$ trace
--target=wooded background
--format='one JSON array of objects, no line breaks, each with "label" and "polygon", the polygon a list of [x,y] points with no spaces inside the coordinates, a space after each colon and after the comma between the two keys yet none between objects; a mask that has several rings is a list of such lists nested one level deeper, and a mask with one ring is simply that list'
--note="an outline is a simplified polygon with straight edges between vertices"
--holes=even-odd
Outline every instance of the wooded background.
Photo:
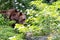
[{"label": "wooded background", "polygon": [[[26,37],[27,37],[27,39],[31,39],[31,38],[28,38],[28,37],[33,37],[32,39],[34,39],[35,36],[37,38],[37,37],[42,37],[43,40],[43,37],[47,36],[47,40],[60,40],[60,0],[0,0],[0,10],[7,10],[11,8],[14,8],[17,9],[18,11],[20,11],[26,14],[27,19],[26,20],[25,22],[27,23],[25,25],[22,25],[22,24],[17,24],[16,22],[15,27],[13,28],[11,26],[13,23],[15,23],[15,21],[12,20],[12,21],[10,19],[4,18],[4,15],[0,14],[0,40],[26,40]],[[30,35],[27,37],[27,35]],[[38,40],[38,39],[35,39],[35,40]]]}]

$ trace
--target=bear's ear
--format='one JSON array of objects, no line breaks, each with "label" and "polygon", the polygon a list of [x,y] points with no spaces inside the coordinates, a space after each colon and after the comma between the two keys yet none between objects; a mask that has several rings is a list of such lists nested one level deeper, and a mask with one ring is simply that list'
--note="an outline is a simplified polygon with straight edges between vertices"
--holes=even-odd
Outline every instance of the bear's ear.
[{"label": "bear's ear", "polygon": [[16,12],[18,12],[16,8],[15,11]]},{"label": "bear's ear", "polygon": [[20,12],[20,17],[22,14],[22,12]]}]

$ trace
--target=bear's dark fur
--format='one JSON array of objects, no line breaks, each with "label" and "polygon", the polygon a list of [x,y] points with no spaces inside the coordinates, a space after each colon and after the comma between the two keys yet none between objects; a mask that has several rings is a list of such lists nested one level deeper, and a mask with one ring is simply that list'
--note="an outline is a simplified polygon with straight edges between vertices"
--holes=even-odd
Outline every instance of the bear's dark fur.
[{"label": "bear's dark fur", "polygon": [[3,15],[9,16],[7,17],[11,20],[15,20],[17,24],[18,23],[24,24],[26,19],[26,15],[24,13],[20,12],[15,9],[10,9],[8,10],[1,10],[0,13],[5,14]]}]

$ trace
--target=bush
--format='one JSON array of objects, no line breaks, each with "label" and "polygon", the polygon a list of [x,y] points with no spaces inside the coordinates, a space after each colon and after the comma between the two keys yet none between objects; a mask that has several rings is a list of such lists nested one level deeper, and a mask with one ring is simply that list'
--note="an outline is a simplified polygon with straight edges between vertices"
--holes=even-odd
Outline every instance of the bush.
[{"label": "bush", "polygon": [[[26,36],[25,36],[27,33],[33,33],[31,34],[31,37],[34,37],[34,36],[47,36],[52,34],[53,36],[52,37],[51,40],[59,40],[60,37],[59,36],[56,36],[56,38],[54,38],[54,36],[56,34],[56,35],[59,35],[60,33],[59,31],[60,31],[60,1],[58,0],[56,2],[52,2],[52,4],[50,5],[49,5],[50,3],[48,4],[48,3],[43,3],[44,0],[34,0],[34,1],[29,0],[29,1],[25,0],[25,1],[21,0],[19,1],[19,0],[17,1],[17,3],[16,3],[18,8],[16,8],[22,11],[23,10],[26,13],[27,18],[25,22],[27,23],[25,25],[22,25],[22,24],[17,24],[15,25],[15,28],[14,28],[17,33],[20,33],[16,35],[13,35],[13,36],[9,37],[10,35],[8,35],[9,33],[12,35],[12,32],[11,33],[9,32],[7,34],[4,34],[5,36],[8,35],[8,37],[6,38],[6,40],[7,40],[7,38],[10,38],[10,40],[25,40],[25,38]],[[1,25],[7,25],[9,26],[12,25],[12,23],[14,23],[14,21],[11,21],[9,19],[6,19],[2,15],[0,15],[0,23]],[[1,27],[0,30],[4,29]],[[9,29],[10,32],[10,28],[7,29],[7,30]],[[5,40],[5,37],[4,37],[4,40]],[[13,30],[11,29],[11,31]],[[20,4],[20,7],[19,4]],[[21,7],[24,6],[24,7]],[[50,39],[47,39],[50,40]],[[45,2],[47,2],[45,1]],[[15,6],[16,7],[16,5]],[[23,5],[21,6],[21,5]],[[7,31],[5,30],[5,31]],[[1,34],[1,35],[3,35]],[[18,4],[17,3],[18,3]],[[5,26],[4,27],[5,27]],[[3,30],[4,31],[4,30]],[[14,34],[14,33],[13,33]],[[3,39],[3,38],[2,39]],[[58,38],[58,39],[57,39]]]}]

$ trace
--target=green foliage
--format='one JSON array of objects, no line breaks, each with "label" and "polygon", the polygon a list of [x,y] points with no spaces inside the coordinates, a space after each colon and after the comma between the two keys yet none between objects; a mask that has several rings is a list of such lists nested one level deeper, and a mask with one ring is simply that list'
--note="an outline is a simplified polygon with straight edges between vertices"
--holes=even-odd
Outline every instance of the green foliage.
[{"label": "green foliage", "polygon": [[0,25],[10,25],[10,26],[14,23],[16,22],[12,20],[13,21],[8,20],[10,19],[4,18],[2,14],[0,14]]},{"label": "green foliage", "polygon": [[13,28],[10,26],[14,23],[16,22],[14,21],[10,21],[10,20],[6,18],[5,19],[1,13],[0,16],[0,40],[8,40],[9,37],[16,35],[16,33],[15,33]]},{"label": "green foliage", "polygon": [[26,36],[22,33],[20,34],[18,34],[14,36],[8,38],[11,40],[25,40],[24,36],[25,37]]},{"label": "green foliage", "polygon": [[[26,13],[27,18],[25,22],[27,23],[25,25],[22,25],[22,24],[17,24],[15,25],[15,28],[14,28],[16,32],[17,32],[16,34],[13,32],[13,29],[9,27],[11,25],[16,22],[15,21],[10,21],[9,19],[6,19],[3,17],[3,15],[0,14],[0,25],[8,25],[8,27],[7,26],[6,27],[4,26],[0,28],[1,31],[0,33],[0,35],[3,35],[2,37],[0,37],[0,39],[2,39],[2,40],[7,40],[7,39],[10,39],[10,40],[25,40],[25,38],[26,36],[25,36],[27,32],[32,32],[33,35],[32,36],[34,37],[34,36],[48,36],[48,35],[52,34],[52,36],[51,36],[52,38],[48,39],[49,40],[51,39],[51,40],[59,40],[60,39],[60,1],[58,0],[56,1],[56,0],[53,1],[51,2],[47,2],[48,0],[34,0],[34,1],[31,0],[28,1],[28,0],[17,0],[17,3],[15,3],[16,5],[14,5],[15,9],[17,5],[17,9],[18,9],[22,11],[23,10]],[[6,4],[7,5],[2,7],[4,9],[9,9],[10,7],[13,6],[13,4],[9,5],[12,2],[12,0],[9,2],[9,4]],[[5,2],[8,2],[6,0],[5,1],[2,0],[2,2],[0,2],[2,6],[2,4],[4,4]],[[43,2],[47,2],[47,3],[43,3]],[[2,3],[3,1],[4,3]],[[50,6],[49,4],[51,4]],[[18,35],[17,33],[19,33]],[[5,37],[3,38],[3,36]],[[10,31],[8,32],[8,31]],[[3,7],[4,7],[4,8]],[[4,28],[4,29],[3,29]],[[7,31],[7,32],[6,31]],[[59,36],[58,35],[59,35]]]},{"label": "green foliage", "polygon": [[10,27],[12,26],[0,25],[0,40],[8,40],[9,37],[16,35],[16,33],[15,33],[13,28]]},{"label": "green foliage", "polygon": [[[18,25],[16,25],[16,28],[18,26],[18,30],[19,30],[19,32],[27,33],[26,32],[32,32],[33,33],[33,37],[35,35],[35,36],[38,35],[38,36],[41,36],[42,35],[43,36],[44,35],[54,34],[57,33],[57,34],[60,34],[60,32],[59,32],[60,29],[59,29],[60,27],[58,27],[58,25],[60,23],[60,15],[59,15],[59,11],[57,11],[59,7],[59,5],[60,4],[59,1],[56,1],[56,2],[52,3],[52,5],[48,5],[48,4],[43,3],[39,1],[31,1],[29,5],[32,7],[32,9],[26,9],[26,12],[27,12],[27,19],[26,22],[27,23],[26,26],[18,26]],[[37,29],[38,29],[38,32],[37,32]],[[56,5],[55,3],[57,3]],[[23,29],[25,29],[23,30]],[[54,5],[55,4],[55,5]],[[57,6],[58,6],[58,7]],[[22,28],[21,27],[22,27]],[[21,29],[20,28],[21,28]],[[29,29],[30,28],[30,29]],[[27,30],[26,29],[27,29]]]},{"label": "green foliage", "polygon": [[13,8],[12,0],[0,0],[0,10],[7,10],[5,9]]},{"label": "green foliage", "polygon": [[54,2],[58,1],[56,0],[44,0],[42,1],[43,3],[52,4]]}]

